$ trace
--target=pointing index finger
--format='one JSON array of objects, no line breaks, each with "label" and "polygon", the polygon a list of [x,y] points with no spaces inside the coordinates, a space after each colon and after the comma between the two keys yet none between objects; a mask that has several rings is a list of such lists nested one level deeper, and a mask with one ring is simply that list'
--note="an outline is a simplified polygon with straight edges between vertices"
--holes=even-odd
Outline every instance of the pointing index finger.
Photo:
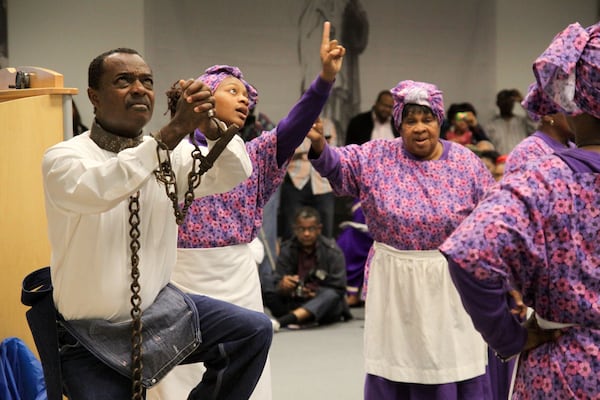
[{"label": "pointing index finger", "polygon": [[322,45],[327,46],[329,45],[330,39],[330,23],[329,21],[325,21],[323,26]]}]

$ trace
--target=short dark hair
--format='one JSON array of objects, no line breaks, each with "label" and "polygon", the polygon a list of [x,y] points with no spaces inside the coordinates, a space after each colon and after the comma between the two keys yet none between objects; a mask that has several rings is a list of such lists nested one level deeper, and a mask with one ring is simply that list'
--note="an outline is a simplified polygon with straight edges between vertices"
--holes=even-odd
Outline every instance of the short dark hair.
[{"label": "short dark hair", "polygon": [[307,206],[303,206],[296,211],[294,221],[298,221],[296,220],[301,219],[315,218],[317,223],[320,224],[321,220],[319,212],[315,209],[311,207]]},{"label": "short dark hair", "polygon": [[497,102],[501,101],[505,101],[520,94],[518,90],[516,89],[503,89],[497,93],[497,97],[496,98]]},{"label": "short dark hair", "polygon": [[135,50],[130,48],[117,48],[105,52],[99,55],[93,59],[89,66],[88,71],[88,87],[95,89],[99,89],[100,80],[104,71],[104,62],[105,58],[113,54],[120,53],[131,54],[135,54],[141,56],[141,54]]},{"label": "short dark hair", "polygon": [[383,90],[379,92],[376,99],[376,103],[380,101],[383,96],[388,95],[391,97],[393,97],[393,96],[390,90]]}]

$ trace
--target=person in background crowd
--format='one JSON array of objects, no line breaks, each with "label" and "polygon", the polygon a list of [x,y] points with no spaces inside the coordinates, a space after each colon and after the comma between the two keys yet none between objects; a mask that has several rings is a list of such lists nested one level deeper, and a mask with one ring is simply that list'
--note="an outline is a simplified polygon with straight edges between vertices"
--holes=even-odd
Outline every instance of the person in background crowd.
[{"label": "person in background crowd", "polygon": [[477,112],[472,104],[466,102],[464,103],[453,103],[448,109],[446,117],[447,127],[441,134],[441,138],[454,141],[464,145],[472,144],[476,144],[482,141],[490,141],[483,129],[480,125],[477,118]]},{"label": "person in background crowd", "polygon": [[496,150],[501,154],[507,154],[520,142],[529,135],[535,131],[535,123],[527,117],[517,115],[513,113],[515,103],[520,104],[523,98],[519,90],[515,89],[505,89],[498,92],[496,102],[499,112],[484,128]]},{"label": "person in background crowd", "polygon": [[393,98],[390,90],[383,90],[378,94],[375,102],[371,110],[357,115],[352,118],[349,123],[346,132],[346,139],[345,144],[361,144],[374,139],[381,139],[385,138],[392,139],[399,136],[393,120],[392,110],[393,104]]},{"label": "person in background crowd", "polygon": [[320,324],[332,323],[350,317],[345,301],[346,273],[344,258],[343,254],[333,239],[321,235],[321,223],[318,211],[310,207],[302,207],[296,213],[294,228],[295,237],[283,243],[280,252],[274,277],[274,283],[277,289],[276,294],[266,300],[267,306],[277,319],[278,327],[287,327],[293,324],[305,325],[309,322],[314,322]]}]

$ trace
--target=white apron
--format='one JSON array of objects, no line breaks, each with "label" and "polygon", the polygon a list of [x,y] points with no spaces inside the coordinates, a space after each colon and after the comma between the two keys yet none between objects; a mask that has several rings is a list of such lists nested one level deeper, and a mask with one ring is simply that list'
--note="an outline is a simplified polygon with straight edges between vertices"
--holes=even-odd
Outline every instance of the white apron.
[{"label": "white apron", "polygon": [[371,264],[366,302],[364,347],[365,351],[366,372],[392,381],[425,384],[440,384],[460,381],[483,375],[487,362],[487,347],[481,336],[475,329],[463,306],[449,274],[446,260],[439,251],[402,251],[375,241],[374,246],[375,251]]},{"label": "white apron", "polygon": [[[235,304],[256,311],[264,312],[261,289],[255,257],[248,243],[218,248],[177,248],[177,265],[173,270],[171,282],[186,293],[204,295]],[[147,392],[147,400],[177,400],[186,399],[190,391],[198,384],[205,369],[202,363],[178,365],[156,385]],[[270,362],[268,358],[262,374],[250,399],[255,400],[272,400]]]}]

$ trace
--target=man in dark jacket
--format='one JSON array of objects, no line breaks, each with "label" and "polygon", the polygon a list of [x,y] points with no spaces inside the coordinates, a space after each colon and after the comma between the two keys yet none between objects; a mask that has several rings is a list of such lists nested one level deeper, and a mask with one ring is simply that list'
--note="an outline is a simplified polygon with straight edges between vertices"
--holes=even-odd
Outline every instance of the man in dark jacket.
[{"label": "man in dark jacket", "polygon": [[383,90],[378,95],[376,101],[371,110],[354,116],[350,121],[347,128],[345,144],[361,144],[374,139],[387,138],[392,139],[399,136],[399,133],[395,127],[392,116],[393,98],[390,90]]},{"label": "man in dark jacket", "polygon": [[321,235],[321,227],[320,216],[316,210],[310,207],[303,207],[297,211],[295,218],[294,232],[295,236],[282,244],[274,276],[276,292],[264,299],[273,316],[277,318],[275,326],[285,327],[291,324],[302,324],[310,322],[316,322],[320,324],[335,322],[341,319],[351,317],[345,301],[346,281],[346,273],[344,255],[334,240]]}]

